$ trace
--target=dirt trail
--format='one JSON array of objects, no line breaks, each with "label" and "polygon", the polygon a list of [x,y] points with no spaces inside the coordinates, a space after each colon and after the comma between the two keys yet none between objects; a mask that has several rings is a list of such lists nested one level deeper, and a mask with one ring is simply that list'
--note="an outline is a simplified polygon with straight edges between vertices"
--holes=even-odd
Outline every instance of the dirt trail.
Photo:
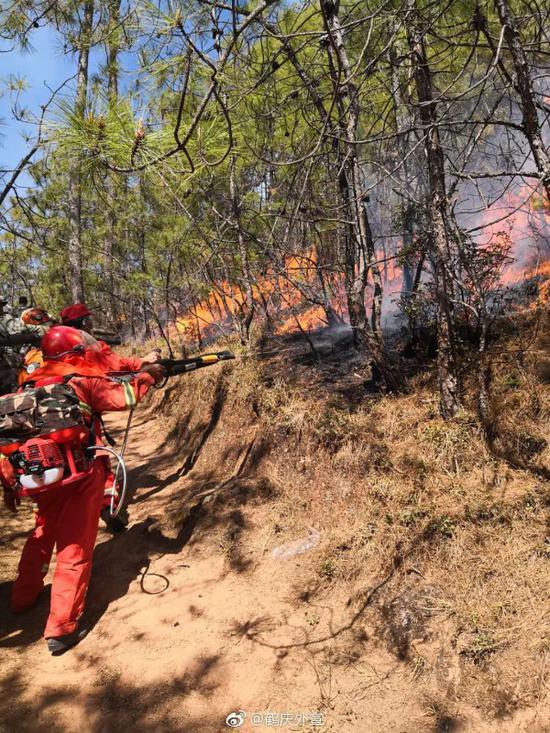
[{"label": "dirt trail", "polygon": [[[252,503],[240,511],[228,508],[232,525],[221,530],[207,508],[192,511],[177,529],[168,530],[163,520],[169,507],[201,484],[216,488],[216,481],[206,482],[213,453],[201,453],[216,424],[207,425],[192,454],[173,456],[165,437],[163,418],[141,409],[137,414],[128,449],[131,493],[128,531],[113,537],[100,528],[85,621],[92,629],[79,646],[57,659],[49,655],[41,635],[48,608],[47,592],[34,610],[17,618],[6,611],[8,587],[25,534],[33,521],[27,508],[3,526],[1,544],[3,567],[0,602],[2,607],[0,730],[12,733],[37,730],[103,733],[122,730],[197,733],[218,733],[232,729],[224,721],[230,712],[246,711],[243,731],[337,731],[341,733],[381,733],[387,731],[459,730],[455,721],[428,717],[410,671],[376,641],[361,617],[351,614],[345,599],[325,599],[310,603],[296,602],[310,554],[279,561],[270,554],[278,542],[266,523],[267,503]],[[243,429],[241,447],[226,459],[230,479],[239,473],[254,441],[254,432]],[[120,417],[110,421],[120,435],[124,422]],[[517,719],[510,729],[500,725],[499,730],[523,730]],[[231,540],[239,535],[238,553]],[[481,724],[464,730],[486,730]]]},{"label": "dirt trail", "polygon": [[[1,643],[3,725],[6,731],[48,730],[113,732],[128,726],[140,731],[173,730],[189,732],[229,730],[224,720],[231,711],[295,713],[319,711],[310,668],[305,670],[290,660],[291,655],[273,648],[287,636],[279,630],[282,601],[286,593],[286,567],[275,561],[256,565],[253,576],[232,571],[223,548],[210,545],[206,536],[195,539],[196,521],[193,514],[175,536],[167,537],[154,524],[161,517],[166,496],[185,491],[185,480],[174,480],[174,470],[167,453],[157,450],[163,431],[145,411],[138,413],[132,432],[128,454],[131,489],[135,489],[129,505],[130,525],[126,533],[112,537],[101,528],[95,553],[93,578],[88,597],[86,620],[93,629],[79,646],[61,657],[51,658],[40,636],[48,609],[47,592],[35,609],[20,617],[6,613],[8,582],[2,584],[3,637]],[[32,520],[27,507],[12,521],[3,536],[6,575],[13,573],[19,550]],[[122,418],[110,421],[121,433]],[[256,644],[254,639],[261,631],[266,640]],[[289,684],[293,689],[292,699],[283,692]],[[255,724],[254,730],[273,729]]]}]

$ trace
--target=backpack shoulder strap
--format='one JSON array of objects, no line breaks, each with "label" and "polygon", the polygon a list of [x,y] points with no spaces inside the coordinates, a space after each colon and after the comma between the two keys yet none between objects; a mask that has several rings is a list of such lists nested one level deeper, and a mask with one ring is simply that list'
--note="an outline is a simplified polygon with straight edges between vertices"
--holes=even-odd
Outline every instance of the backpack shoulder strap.
[{"label": "backpack shoulder strap", "polygon": [[27,389],[34,389],[38,387],[44,386],[48,386],[52,384],[67,384],[71,379],[77,375],[72,374],[68,375],[54,377],[47,377],[42,380],[27,380],[22,386],[24,392]]}]

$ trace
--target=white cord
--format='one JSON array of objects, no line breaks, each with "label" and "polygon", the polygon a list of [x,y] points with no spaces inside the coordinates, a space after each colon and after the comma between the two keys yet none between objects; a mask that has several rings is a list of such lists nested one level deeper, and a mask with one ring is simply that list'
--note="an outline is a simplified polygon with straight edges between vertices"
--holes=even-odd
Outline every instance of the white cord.
[{"label": "white cord", "polygon": [[[105,450],[116,458],[118,462],[113,485],[113,492],[109,509],[110,518],[115,518],[120,512],[124,503],[126,493],[127,481],[127,474],[124,460],[121,455],[111,448],[103,445],[96,445],[88,447],[88,450]],[[122,488],[117,507],[115,509],[114,504],[116,496],[116,481],[119,468],[122,468]]]}]

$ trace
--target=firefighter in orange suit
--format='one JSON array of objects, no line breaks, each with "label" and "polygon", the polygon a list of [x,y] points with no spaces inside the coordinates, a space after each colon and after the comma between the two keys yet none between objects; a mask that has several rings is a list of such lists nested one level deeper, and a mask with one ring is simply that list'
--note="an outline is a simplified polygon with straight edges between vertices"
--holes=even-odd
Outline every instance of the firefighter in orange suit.
[{"label": "firefighter in orange suit", "polygon": [[[60,316],[62,324],[78,329],[83,332],[85,338],[92,349],[95,362],[103,368],[104,372],[139,372],[145,364],[154,363],[160,359],[160,354],[159,350],[153,350],[143,357],[125,357],[116,353],[103,341],[92,336],[92,312],[85,303],[74,303],[61,309]],[[109,509],[113,495],[116,506],[119,494],[119,486],[111,469],[109,456],[104,456],[104,460],[107,467],[103,507],[100,515],[109,530],[113,533],[123,531],[126,521],[122,515],[114,519],[110,517]]]},{"label": "firefighter in orange suit", "polygon": [[[54,546],[58,549],[52,586],[50,612],[44,634],[51,654],[60,654],[78,642],[86,631],[78,627],[90,578],[93,550],[97,534],[99,514],[103,503],[106,472],[106,461],[97,459],[91,461],[91,466],[85,478],[68,486],[63,486],[37,496],[36,526],[25,545],[19,565],[17,577],[12,587],[11,604],[13,612],[21,612],[33,605],[42,590]],[[63,379],[72,387],[80,402],[82,411],[90,416],[104,412],[126,410],[140,401],[155,382],[165,378],[165,369],[159,364],[146,365],[131,381],[121,382],[106,377],[100,360],[96,364],[93,350],[87,349],[81,332],[73,328],[60,326],[51,328],[43,337],[41,345],[45,360],[44,366],[32,373],[32,381],[35,386],[47,385]],[[9,490],[10,476],[3,475],[6,503],[13,511],[16,507],[16,495]],[[95,434],[99,440],[100,428],[94,424]]]},{"label": "firefighter in orange suit", "polygon": [[[106,372],[127,371],[139,371],[144,364],[153,363],[160,359],[160,353],[156,350],[149,352],[145,357],[124,357],[117,354],[102,340],[98,340],[101,350],[101,359]],[[64,325],[79,329],[89,334],[92,334],[92,318],[93,314],[85,303],[74,303],[61,310],[60,315],[61,320]]]},{"label": "firefighter in orange suit", "polygon": [[[138,372],[144,364],[157,362],[160,358],[159,350],[153,350],[143,357],[124,357],[116,353],[103,341],[98,339],[96,342],[101,353],[96,355],[96,360],[100,360],[105,372],[129,371]],[[92,333],[92,313],[84,303],[75,303],[61,310],[60,318],[63,325],[79,329],[88,334]],[[25,310],[21,315],[21,319],[26,326],[46,328],[59,324],[43,309],[34,307]],[[27,380],[27,376],[43,364],[41,349],[31,348],[25,356],[23,366],[17,382],[21,384]]]}]

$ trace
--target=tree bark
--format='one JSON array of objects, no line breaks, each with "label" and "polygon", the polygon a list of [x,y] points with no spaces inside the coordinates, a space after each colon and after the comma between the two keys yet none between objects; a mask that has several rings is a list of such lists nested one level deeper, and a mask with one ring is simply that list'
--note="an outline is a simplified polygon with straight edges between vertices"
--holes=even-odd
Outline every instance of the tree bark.
[{"label": "tree bark", "polygon": [[[362,178],[357,151],[357,134],[360,110],[357,87],[352,80],[352,69],[348,57],[338,13],[339,3],[332,0],[321,0],[320,4],[329,41],[328,51],[333,86],[339,117],[337,132],[346,141],[338,146],[339,187],[347,222],[345,269],[346,292],[349,316],[357,345],[369,351],[387,386],[392,390],[399,391],[405,388],[404,379],[398,367],[392,365],[386,350],[381,331],[381,310],[383,290],[380,268],[376,263],[376,252],[366,204],[362,191]],[[369,271],[372,276],[374,289],[371,320],[369,324],[365,303],[365,293],[368,281]],[[339,73],[330,57],[334,56]]]},{"label": "tree bark", "polygon": [[511,55],[516,76],[516,86],[520,99],[520,104],[524,134],[527,139],[537,168],[541,175],[542,182],[549,200],[550,200],[550,156],[542,136],[535,99],[535,95],[528,62],[516,21],[510,10],[507,0],[495,0],[495,6],[502,26],[504,30],[504,36]]},{"label": "tree bark", "polygon": [[425,148],[428,167],[429,190],[429,210],[431,222],[431,233],[434,267],[434,275],[437,303],[437,365],[441,415],[446,419],[455,416],[461,408],[458,374],[455,351],[454,327],[451,304],[452,292],[452,282],[450,278],[451,257],[450,236],[451,229],[446,191],[445,178],[444,157],[437,124],[437,104],[434,99],[431,71],[426,54],[423,35],[418,25],[418,17],[416,11],[416,0],[410,0],[407,30],[412,66],[419,106],[419,113],[425,136]]},{"label": "tree bark", "polygon": [[[77,155],[69,170],[68,193],[68,216],[70,232],[68,251],[69,279],[72,300],[76,302],[85,300],[83,276],[82,227],[82,196],[81,163],[80,159]],[[85,113],[87,96],[89,52],[94,12],[94,0],[88,0],[84,5],[82,20],[80,22],[76,97],[75,108],[77,115],[83,117]]]},{"label": "tree bark", "polygon": [[244,286],[244,293],[247,299],[241,306],[238,320],[239,326],[241,343],[245,346],[249,344],[250,338],[250,329],[255,310],[255,306],[248,249],[245,240],[241,220],[241,203],[237,189],[235,172],[236,162],[235,156],[232,156],[230,166],[230,192],[233,223],[237,236],[238,244],[238,249],[242,271],[242,282]]},{"label": "tree bark", "polygon": [[[412,201],[406,197],[408,193],[413,191],[413,179],[408,158],[409,148],[409,136],[405,131],[410,125],[410,114],[404,100],[398,70],[396,38],[389,49],[389,57],[392,97],[394,108],[394,118],[396,145],[392,146],[393,154],[393,162],[401,189],[399,193],[400,205],[400,226],[403,238],[402,245],[403,276],[401,297],[403,304],[408,303],[413,293],[414,276],[413,243],[413,227],[414,213]],[[397,33],[394,28],[391,33]]]},{"label": "tree bark", "polygon": [[[117,236],[117,217],[115,203],[117,199],[117,181],[114,173],[108,171],[106,181],[106,192],[108,200],[107,217],[107,228],[105,240],[104,273],[108,289],[109,320],[116,324],[119,315],[118,300],[116,296],[118,289],[114,269],[114,259]],[[119,51],[118,34],[118,27],[120,20],[120,12],[121,0],[109,0],[109,21],[110,31],[107,42],[107,82],[109,107],[115,106],[118,100],[118,55]]]}]

